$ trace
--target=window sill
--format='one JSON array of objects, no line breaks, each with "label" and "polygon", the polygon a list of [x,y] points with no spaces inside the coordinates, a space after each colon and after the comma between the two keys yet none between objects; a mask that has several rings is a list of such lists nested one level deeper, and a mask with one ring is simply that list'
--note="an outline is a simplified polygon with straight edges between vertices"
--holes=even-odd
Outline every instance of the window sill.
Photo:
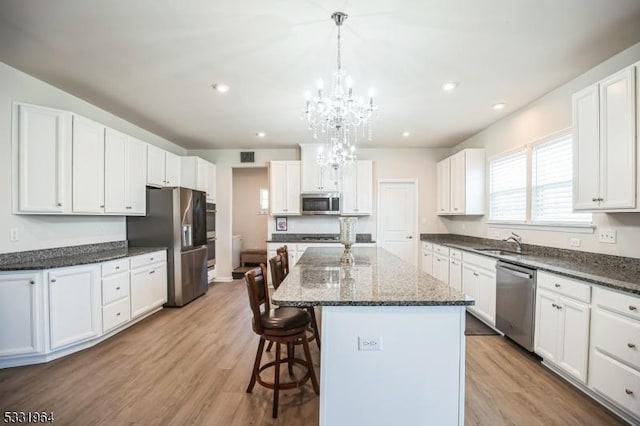
[{"label": "window sill", "polygon": [[530,223],[518,222],[496,221],[488,221],[487,224],[490,227],[533,230],[542,231],[591,234],[593,234],[596,228],[594,224],[571,223]]}]

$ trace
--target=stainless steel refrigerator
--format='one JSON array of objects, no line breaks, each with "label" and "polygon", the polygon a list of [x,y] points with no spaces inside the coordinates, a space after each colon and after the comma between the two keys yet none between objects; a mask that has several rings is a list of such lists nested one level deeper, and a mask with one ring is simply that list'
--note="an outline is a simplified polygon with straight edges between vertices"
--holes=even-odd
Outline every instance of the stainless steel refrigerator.
[{"label": "stainless steel refrigerator", "polygon": [[127,217],[127,238],[130,247],[151,246],[168,247],[168,301],[165,306],[183,306],[208,291],[207,267],[206,196],[204,192],[180,187],[176,188],[146,188],[147,215],[143,217]]}]

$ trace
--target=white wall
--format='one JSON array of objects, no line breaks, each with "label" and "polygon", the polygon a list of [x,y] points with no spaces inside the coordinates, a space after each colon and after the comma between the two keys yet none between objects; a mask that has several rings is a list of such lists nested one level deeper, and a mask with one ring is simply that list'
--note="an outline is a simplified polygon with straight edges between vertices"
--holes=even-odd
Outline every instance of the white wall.
[{"label": "white wall", "polygon": [[269,216],[264,214],[259,214],[260,210],[259,193],[261,188],[269,188],[268,175],[268,170],[265,166],[261,168],[235,168],[232,170],[233,200],[232,221],[233,235],[241,235],[243,242],[242,249],[261,249],[266,250],[266,246],[267,224]]},{"label": "white wall", "polygon": [[[183,155],[187,152],[180,147],[65,92],[0,62],[0,201],[0,253],[20,251],[121,240],[127,239],[124,217],[39,216],[12,215],[11,189],[12,183],[11,154],[12,102],[17,101],[66,110],[74,112],[172,152]],[[10,231],[13,227],[18,229],[19,241],[10,242]]]},{"label": "white wall", "polygon": [[[419,232],[448,232],[445,224],[448,220],[436,216],[436,161],[447,155],[450,149],[370,149],[360,148],[358,152],[358,159],[373,160],[374,213],[377,205],[377,180],[382,179],[414,179],[418,181],[419,196]],[[300,160],[299,148],[289,149],[257,150],[253,149],[235,150],[191,150],[188,154],[197,156],[217,164],[217,207],[218,213],[216,219],[218,242],[216,253],[218,279],[222,280],[231,278],[231,253],[233,192],[232,187],[232,169],[238,167],[265,167],[269,161],[284,160]],[[334,217],[288,217],[288,233],[339,233],[338,220]],[[357,233],[370,233],[376,239],[376,221],[374,216],[360,218],[357,227]],[[255,164],[240,164],[240,151],[255,151]],[[269,215],[267,234],[265,240],[275,232],[275,218]]]},{"label": "white wall", "polygon": [[[623,68],[640,60],[640,42],[519,110],[499,121],[453,148],[451,152],[456,152],[463,148],[482,147],[486,149],[487,158],[541,138],[557,131],[568,128],[572,125],[572,115],[571,98],[572,94]],[[577,248],[569,246],[570,238],[580,238],[581,244],[578,250],[633,257],[640,257],[640,213],[594,214],[593,221],[597,228],[613,228],[617,230],[618,241],[616,245],[600,243],[596,232],[592,234],[579,234],[528,229],[509,229],[492,227],[486,223],[486,216],[481,218],[456,218],[448,223],[448,230],[453,233],[492,238],[502,238],[514,231],[522,235],[525,243],[545,245],[562,248]]]}]

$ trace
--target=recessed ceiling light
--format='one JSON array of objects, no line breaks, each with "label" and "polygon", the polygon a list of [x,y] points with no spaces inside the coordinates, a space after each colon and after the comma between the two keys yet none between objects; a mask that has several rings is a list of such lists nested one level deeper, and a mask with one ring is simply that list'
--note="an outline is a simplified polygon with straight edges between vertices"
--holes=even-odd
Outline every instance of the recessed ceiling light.
[{"label": "recessed ceiling light", "polygon": [[220,83],[216,83],[212,84],[212,86],[213,89],[220,93],[224,93],[228,92],[230,88],[228,85]]},{"label": "recessed ceiling light", "polygon": [[405,138],[410,136],[410,132],[408,131],[404,131],[403,133],[402,131],[402,136],[405,137]]},{"label": "recessed ceiling light", "polygon": [[264,138],[266,135],[266,133],[264,132],[258,132],[257,131],[256,136],[260,138]]},{"label": "recessed ceiling light", "polygon": [[495,110],[499,110],[503,109],[506,105],[505,103],[497,103],[491,106]]},{"label": "recessed ceiling light", "polygon": [[460,83],[454,82],[447,82],[442,85],[442,90],[447,91],[451,91],[455,89],[458,85]]}]

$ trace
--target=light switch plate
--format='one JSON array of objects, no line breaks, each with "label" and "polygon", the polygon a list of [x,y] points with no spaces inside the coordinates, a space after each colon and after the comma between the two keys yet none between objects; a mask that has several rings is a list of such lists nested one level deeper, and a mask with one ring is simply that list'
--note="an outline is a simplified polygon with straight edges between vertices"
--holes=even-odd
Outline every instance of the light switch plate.
[{"label": "light switch plate", "polygon": [[358,340],[358,351],[382,351],[382,338],[379,336],[368,336],[364,337],[359,335]]},{"label": "light switch plate", "polygon": [[600,229],[599,234],[599,241],[603,243],[616,244],[616,230],[612,229]]},{"label": "light switch plate", "polygon": [[11,228],[10,231],[10,241],[14,242],[19,240],[18,228]]}]

